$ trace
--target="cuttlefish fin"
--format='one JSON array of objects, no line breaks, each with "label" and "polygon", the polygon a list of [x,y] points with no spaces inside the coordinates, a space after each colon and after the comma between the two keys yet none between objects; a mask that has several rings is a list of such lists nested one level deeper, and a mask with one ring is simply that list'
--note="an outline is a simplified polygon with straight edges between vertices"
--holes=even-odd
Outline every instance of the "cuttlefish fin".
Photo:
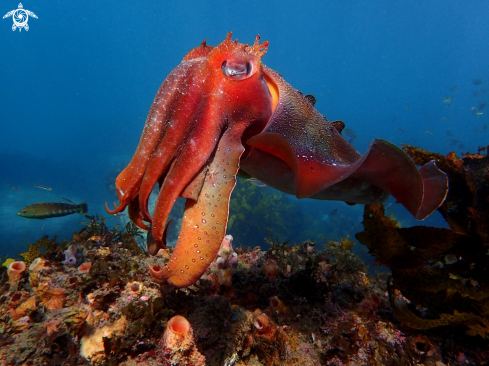
[{"label": "cuttlefish fin", "polygon": [[437,167],[434,161],[425,164],[419,171],[413,161],[406,153],[396,146],[384,140],[375,139],[365,154],[355,164],[359,166],[352,172],[352,176],[366,181],[377,186],[391,194],[396,199],[418,220],[423,220],[442,204],[448,191],[448,176]]},{"label": "cuttlefish fin", "polygon": [[448,193],[448,176],[436,166],[436,162],[433,160],[424,165],[419,171],[422,178],[423,179],[424,193],[423,199],[417,214],[416,218],[420,220],[425,218],[431,214],[436,209],[442,205]]},{"label": "cuttlefish fin", "polygon": [[334,164],[323,163],[298,153],[284,136],[276,133],[264,132],[249,139],[247,143],[251,146],[271,154],[283,160],[293,172],[294,178],[295,193],[298,198],[310,197],[320,191],[344,180],[349,177],[356,178],[378,187],[395,197],[417,220],[423,220],[443,203],[448,190],[448,179],[445,173],[438,169],[434,162],[428,163],[418,171],[417,167],[409,156],[403,151],[394,145],[384,140],[377,139],[372,142],[366,153],[350,164]]},{"label": "cuttlefish fin", "polygon": [[253,147],[266,152],[279,158],[285,162],[289,166],[293,173],[294,177],[295,193],[298,198],[305,198],[309,197],[323,189],[328,187],[345,179],[354,171],[355,167],[351,165],[342,166],[338,165],[323,164],[314,159],[309,159],[305,158],[291,146],[287,138],[278,133],[268,132],[263,132],[247,140],[247,144]]},{"label": "cuttlefish fin", "polygon": [[244,151],[239,134],[228,128],[220,140],[215,153],[207,169],[201,190],[197,200],[187,198],[182,223],[182,227],[179,238],[171,257],[166,267],[150,266],[149,271],[154,281],[161,284],[167,283],[176,288],[190,286],[198,280],[216,257],[222,241],[226,233],[229,209],[229,200],[236,183],[236,177],[239,167],[239,159]]}]

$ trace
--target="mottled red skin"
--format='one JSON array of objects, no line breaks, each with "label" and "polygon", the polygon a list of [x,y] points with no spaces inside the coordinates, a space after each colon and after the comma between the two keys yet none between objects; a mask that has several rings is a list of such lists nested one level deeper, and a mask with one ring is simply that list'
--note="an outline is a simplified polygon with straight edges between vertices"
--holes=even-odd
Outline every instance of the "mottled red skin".
[{"label": "mottled red skin", "polygon": [[[169,284],[178,288],[191,285],[197,281],[215,258],[226,231],[230,196],[236,182],[236,175],[239,169],[282,191],[293,194],[300,198],[333,199],[356,203],[380,203],[391,194],[397,199],[419,220],[432,213],[442,202],[447,192],[447,177],[431,162],[419,172],[413,162],[402,150],[383,140],[374,140],[366,154],[360,155],[341,135],[343,122],[328,122],[302,94],[285,82],[281,75],[261,64],[261,58],[267,49],[268,41],[260,45],[258,36],[253,47],[233,41],[230,32],[224,42],[213,48],[204,43],[187,54],[180,65],[173,70],[160,87],[149,113],[139,145],[130,163],[115,181],[120,204],[109,213],[122,212],[127,206],[130,218],[140,229],[151,230],[154,242],[151,246],[150,255],[166,246],[167,218],[177,198],[182,196],[187,199],[180,235],[171,259],[165,268],[149,268],[155,282]],[[161,185],[153,217],[148,213],[148,198],[157,181]]]}]

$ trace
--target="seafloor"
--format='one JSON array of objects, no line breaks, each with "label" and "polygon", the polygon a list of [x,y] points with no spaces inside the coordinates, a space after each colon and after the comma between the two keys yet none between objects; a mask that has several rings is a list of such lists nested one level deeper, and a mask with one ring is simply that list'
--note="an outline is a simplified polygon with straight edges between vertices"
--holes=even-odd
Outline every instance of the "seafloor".
[{"label": "seafloor", "polygon": [[391,272],[370,276],[363,262],[351,251],[355,243],[347,238],[319,243],[307,241],[295,246],[278,241],[271,233],[267,241],[269,249],[223,246],[216,260],[196,284],[182,290],[155,284],[148,273],[148,265],[165,265],[172,250],[161,250],[156,257],[150,257],[138,243],[141,232],[130,223],[124,228],[108,228],[103,217],[88,217],[90,222],[68,242],[46,237],[31,245],[20,261],[4,258],[0,271],[0,365],[348,365],[483,365],[489,363],[489,311],[487,210],[489,158],[484,156],[444,157],[417,150],[409,151],[418,163],[435,158],[439,166],[450,176],[451,191],[440,211],[452,229],[419,228],[399,228],[396,222],[384,216],[382,205],[366,206],[363,224],[366,230],[356,236]]},{"label": "seafloor", "polygon": [[[74,235],[71,243],[59,243],[45,238],[33,245],[25,256],[27,263],[38,257],[42,257],[15,282],[9,283],[6,267],[2,267],[0,307],[0,364],[7,365],[302,365],[480,365],[489,360],[486,341],[451,331],[415,331],[397,322],[390,305],[386,286],[388,275],[380,272],[376,277],[369,276],[363,262],[351,252],[354,243],[347,239],[318,245],[308,241],[293,247],[269,239],[270,249],[266,252],[258,248],[236,248],[237,260],[211,267],[206,276],[194,286],[179,290],[154,284],[147,272],[147,265],[166,261],[167,252],[153,259],[142,252],[134,238],[137,232],[104,231],[103,223],[93,217],[93,225]],[[176,347],[169,349],[161,341],[166,322],[177,313],[190,321],[192,338],[188,349]],[[76,263],[69,263],[65,253],[74,253]],[[91,262],[88,272],[82,263]]]}]

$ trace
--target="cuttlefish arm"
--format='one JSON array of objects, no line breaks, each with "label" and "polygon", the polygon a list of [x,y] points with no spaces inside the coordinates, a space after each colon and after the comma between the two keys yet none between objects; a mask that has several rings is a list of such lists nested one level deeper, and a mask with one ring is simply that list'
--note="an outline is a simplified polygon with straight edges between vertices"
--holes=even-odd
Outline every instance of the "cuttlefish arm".
[{"label": "cuttlefish arm", "polygon": [[187,199],[182,223],[182,227],[178,242],[166,267],[154,266],[149,266],[150,273],[154,281],[162,284],[167,283],[177,288],[189,286],[196,282],[215,259],[227,228],[230,195],[236,184],[236,177],[239,167],[239,160],[244,150],[239,131],[228,129],[220,140],[215,154],[206,170],[203,186],[196,202],[191,199]]}]

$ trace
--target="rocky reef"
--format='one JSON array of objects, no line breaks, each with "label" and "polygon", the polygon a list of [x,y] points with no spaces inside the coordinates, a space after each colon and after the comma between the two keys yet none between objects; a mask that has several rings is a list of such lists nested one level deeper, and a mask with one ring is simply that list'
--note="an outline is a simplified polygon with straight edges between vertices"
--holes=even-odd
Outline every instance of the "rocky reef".
[{"label": "rocky reef", "polygon": [[173,249],[160,250],[156,257],[150,257],[140,245],[142,233],[132,224],[109,229],[104,218],[87,216],[89,222],[66,243],[45,237],[31,245],[21,260],[7,259],[0,268],[0,365],[121,365],[125,366],[180,365],[270,366],[287,365],[481,365],[489,363],[488,324],[488,264],[486,197],[488,157],[468,156],[462,159],[438,156],[414,149],[408,150],[418,163],[436,158],[439,166],[450,176],[450,193],[440,210],[452,229],[439,229],[423,227],[399,228],[395,221],[384,216],[382,205],[365,206],[364,229],[357,237],[377,258],[376,263],[388,266],[392,272],[370,274],[361,259],[351,252],[355,242],[347,238],[319,243],[307,240],[294,246],[281,241],[270,233],[262,250],[260,243],[234,248],[232,235],[226,236],[216,260],[196,284],[179,290],[155,284],[148,274],[148,266],[165,265]]}]

